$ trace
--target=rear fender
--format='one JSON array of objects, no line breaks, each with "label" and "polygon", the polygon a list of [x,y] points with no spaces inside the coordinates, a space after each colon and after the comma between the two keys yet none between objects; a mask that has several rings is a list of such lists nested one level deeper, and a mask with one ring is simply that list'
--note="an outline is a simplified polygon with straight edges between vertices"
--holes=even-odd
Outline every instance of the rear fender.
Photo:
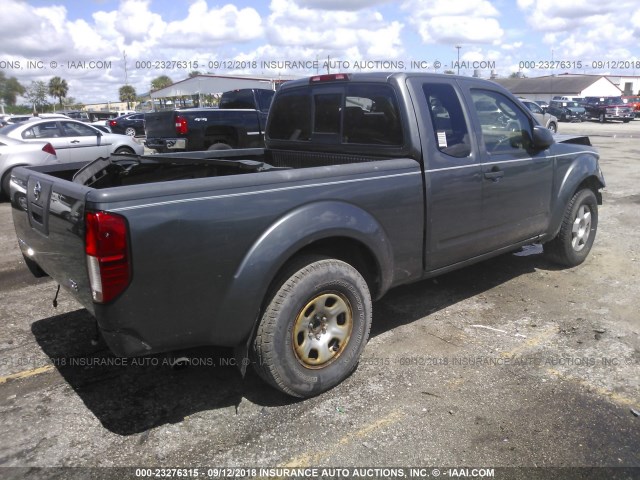
[{"label": "rear fender", "polygon": [[248,338],[265,302],[269,287],[282,267],[301,250],[317,241],[333,238],[347,238],[355,240],[366,247],[376,260],[380,278],[380,290],[385,291],[392,281],[393,263],[393,256],[390,243],[384,230],[375,218],[367,212],[352,204],[334,201],[324,201],[302,206],[286,214],[271,225],[255,242],[247,253],[236,272],[230,289],[225,298],[223,312],[220,318],[233,320],[237,337],[237,344]]}]

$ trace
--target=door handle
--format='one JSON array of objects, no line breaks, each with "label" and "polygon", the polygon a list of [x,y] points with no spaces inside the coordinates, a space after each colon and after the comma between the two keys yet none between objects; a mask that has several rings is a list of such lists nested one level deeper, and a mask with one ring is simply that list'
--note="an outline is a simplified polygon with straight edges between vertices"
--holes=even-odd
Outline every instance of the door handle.
[{"label": "door handle", "polygon": [[73,140],[69,143],[76,144],[81,142],[78,140]]},{"label": "door handle", "polygon": [[490,170],[492,171],[486,172],[484,173],[484,177],[491,180],[495,182],[499,181],[504,175],[504,171],[500,170],[499,167],[494,167]]}]

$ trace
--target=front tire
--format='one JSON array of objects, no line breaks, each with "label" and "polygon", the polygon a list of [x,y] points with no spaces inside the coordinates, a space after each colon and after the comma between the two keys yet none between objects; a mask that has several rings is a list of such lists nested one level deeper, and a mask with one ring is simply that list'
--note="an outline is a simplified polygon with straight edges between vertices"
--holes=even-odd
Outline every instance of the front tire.
[{"label": "front tire", "polygon": [[599,116],[599,122],[601,123],[605,123],[606,121],[605,114],[603,113],[602,112]]},{"label": "front tire", "polygon": [[368,339],[371,323],[371,296],[366,282],[357,270],[349,264],[338,260],[314,256],[302,258],[288,268],[264,312],[253,343],[254,366],[259,375],[272,386],[290,395],[303,398],[315,396],[338,385],[354,371]]},{"label": "front tire", "polygon": [[584,189],[577,192],[568,204],[566,208],[562,224],[558,235],[552,240],[544,245],[544,252],[555,262],[565,266],[572,267],[583,263],[591,250],[597,230],[598,220],[598,207],[595,193],[590,189]]},{"label": "front tire", "polygon": [[6,171],[1,180],[0,187],[1,187],[0,198],[3,198],[9,200],[10,198],[10,191],[9,186],[11,175],[12,168],[11,168]]},{"label": "front tire", "polygon": [[557,133],[558,128],[556,123],[552,122],[551,122],[548,127],[549,130],[553,133]]},{"label": "front tire", "polygon": [[135,152],[131,149],[127,147],[119,147],[113,152],[116,154],[134,154]]}]

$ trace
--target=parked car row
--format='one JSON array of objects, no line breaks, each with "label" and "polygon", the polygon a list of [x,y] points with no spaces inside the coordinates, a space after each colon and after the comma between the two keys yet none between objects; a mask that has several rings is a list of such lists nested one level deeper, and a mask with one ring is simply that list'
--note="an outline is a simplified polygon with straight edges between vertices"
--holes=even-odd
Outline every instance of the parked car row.
[{"label": "parked car row", "polygon": [[546,102],[535,101],[543,111],[557,117],[558,121],[575,122],[579,122],[591,119],[595,119],[602,123],[611,120],[621,121],[627,123],[640,115],[640,97],[636,96],[616,97],[600,97],[590,96],[586,97],[568,96],[554,96],[550,103],[545,106]]},{"label": "parked car row", "polygon": [[0,130],[0,194],[7,194],[12,169],[17,166],[28,165],[40,165],[45,163],[85,161],[102,157],[108,157],[113,154],[133,154],[142,155],[145,148],[129,136],[109,133],[83,122],[60,116],[58,117],[36,118],[4,126]]}]

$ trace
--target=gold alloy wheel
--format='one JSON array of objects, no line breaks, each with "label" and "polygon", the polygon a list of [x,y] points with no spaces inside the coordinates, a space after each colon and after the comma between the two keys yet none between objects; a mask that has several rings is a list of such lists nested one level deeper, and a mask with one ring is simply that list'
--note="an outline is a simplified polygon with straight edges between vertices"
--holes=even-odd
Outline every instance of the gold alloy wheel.
[{"label": "gold alloy wheel", "polygon": [[349,341],[353,328],[353,316],[351,304],[347,298],[341,294],[332,292],[319,295],[310,300],[297,316],[293,329],[293,343],[295,354],[299,362],[306,368],[315,369],[323,368],[337,359],[345,349]]}]

